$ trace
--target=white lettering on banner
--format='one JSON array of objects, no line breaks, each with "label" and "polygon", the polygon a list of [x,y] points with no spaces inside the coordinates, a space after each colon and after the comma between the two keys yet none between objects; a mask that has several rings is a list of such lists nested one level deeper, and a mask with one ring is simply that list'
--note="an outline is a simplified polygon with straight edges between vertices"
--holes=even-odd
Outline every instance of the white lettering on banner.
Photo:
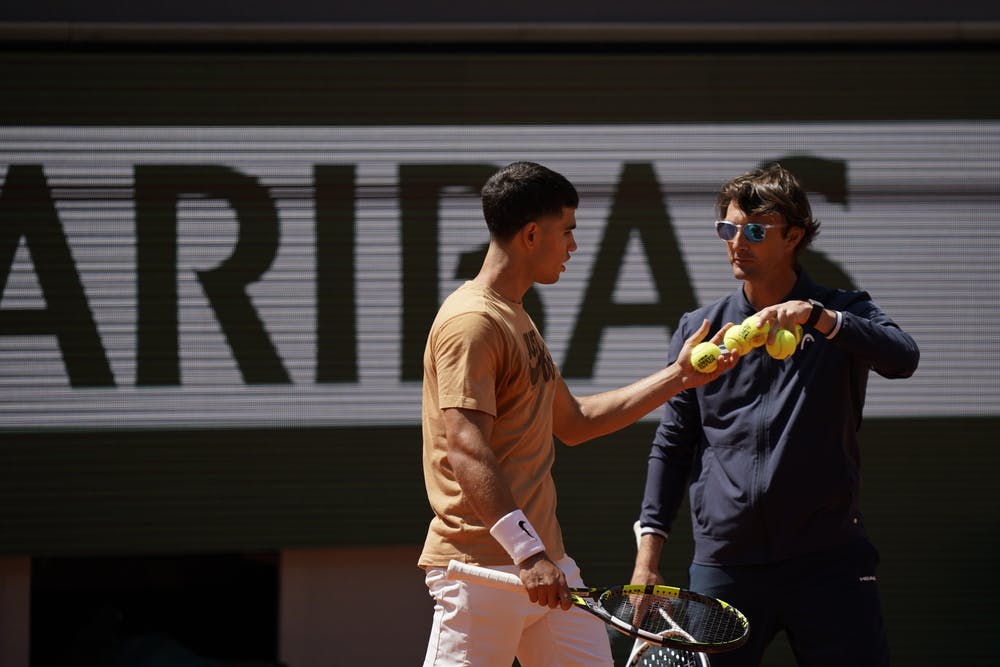
[{"label": "white lettering on banner", "polygon": [[602,392],[660,367],[677,316],[737,288],[713,228],[715,191],[727,179],[766,161],[782,160],[805,180],[821,227],[814,254],[829,276],[859,286],[917,339],[923,353],[918,374],[904,383],[872,376],[867,403],[868,416],[1000,415],[1000,358],[985,342],[1000,323],[1000,123],[935,123],[833,123],[629,126],[451,127],[0,127],[0,337],[0,427],[7,429],[275,426],[339,426],[419,423],[422,339],[436,303],[474,271],[487,238],[476,189],[490,171],[516,159],[537,160],[567,175],[581,191],[577,251],[557,285],[537,287],[529,296],[553,358],[576,393]]}]

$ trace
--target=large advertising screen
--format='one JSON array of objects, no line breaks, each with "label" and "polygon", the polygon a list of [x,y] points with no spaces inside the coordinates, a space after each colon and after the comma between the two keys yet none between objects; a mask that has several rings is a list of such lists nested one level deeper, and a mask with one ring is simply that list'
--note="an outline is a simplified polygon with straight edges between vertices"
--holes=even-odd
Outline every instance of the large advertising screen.
[{"label": "large advertising screen", "polygon": [[821,283],[864,289],[919,341],[923,355],[918,375],[903,384],[872,377],[865,414],[874,417],[1000,416],[1000,356],[990,351],[989,334],[1000,325],[1000,236],[1000,123],[944,121],[511,126],[165,127],[42,126],[0,128],[0,272],[3,288],[0,298],[0,422],[4,430],[401,425],[419,424],[421,357],[426,329],[441,298],[476,271],[488,238],[479,207],[478,188],[492,170],[517,159],[536,160],[565,174],[580,189],[578,248],[559,284],[533,289],[528,304],[567,380],[578,393],[597,392],[627,383],[661,365],[672,328],[682,313],[737,288],[713,228],[715,191],[728,178],[766,162],[779,161],[796,171],[809,190],[822,231],[803,263]]}]

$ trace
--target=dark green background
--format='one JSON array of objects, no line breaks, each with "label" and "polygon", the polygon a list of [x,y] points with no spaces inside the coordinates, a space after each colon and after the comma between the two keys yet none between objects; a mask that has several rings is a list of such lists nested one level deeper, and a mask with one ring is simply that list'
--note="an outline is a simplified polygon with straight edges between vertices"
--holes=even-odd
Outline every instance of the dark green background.
[{"label": "dark green background", "polygon": [[57,52],[45,49],[0,52],[0,82],[3,92],[0,123],[40,125],[285,124],[540,124],[739,121],[996,119],[1000,110],[997,75],[1000,70],[1000,49],[995,45],[884,47],[843,46],[766,48],[708,47],[552,47],[525,52],[506,48],[341,49],[305,48],[265,51],[96,49]]},{"label": "dark green background", "polygon": [[[984,119],[1000,118],[1000,50],[995,46],[827,46],[819,47],[634,46],[514,49],[502,47],[345,48],[321,45],[282,50],[147,48],[26,48],[0,51],[0,125],[152,125],[529,124]],[[421,485],[419,427],[391,428],[0,433],[0,554],[42,557],[101,555],[267,552],[285,548],[420,542],[429,516]],[[929,418],[867,420],[862,431],[865,471],[863,508],[884,563],[879,576],[897,665],[994,664],[997,580],[993,571],[1000,539],[1000,508],[993,485],[1000,472],[996,418]],[[591,582],[620,582],[630,573],[633,544],[630,528],[638,509],[646,451],[655,425],[645,422],[576,449],[560,448],[556,465],[567,544]],[[685,521],[668,548],[664,571],[671,580],[683,580],[691,548]],[[787,648],[778,645],[767,664],[787,664]]]}]

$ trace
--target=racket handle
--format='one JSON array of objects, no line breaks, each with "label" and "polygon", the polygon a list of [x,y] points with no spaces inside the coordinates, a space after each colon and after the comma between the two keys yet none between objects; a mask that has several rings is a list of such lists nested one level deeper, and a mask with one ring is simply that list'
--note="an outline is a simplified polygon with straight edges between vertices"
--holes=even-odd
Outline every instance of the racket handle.
[{"label": "racket handle", "polygon": [[513,574],[457,561],[450,560],[447,570],[447,578],[457,580],[481,584],[508,591],[523,591],[524,587],[519,577]]}]

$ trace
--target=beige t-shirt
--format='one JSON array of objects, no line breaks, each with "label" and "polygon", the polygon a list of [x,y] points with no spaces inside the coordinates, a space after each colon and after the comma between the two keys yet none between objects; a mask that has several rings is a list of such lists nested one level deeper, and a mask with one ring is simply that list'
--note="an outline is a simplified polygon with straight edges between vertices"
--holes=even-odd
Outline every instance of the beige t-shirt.
[{"label": "beige t-shirt", "polygon": [[520,303],[510,302],[488,288],[467,282],[446,299],[433,322],[424,355],[423,403],[422,407],[424,476],[428,498],[434,514],[418,564],[422,567],[447,566],[449,559],[486,565],[512,564],[510,556],[489,533],[459,487],[446,455],[447,448],[442,409],[463,408],[485,412],[495,417],[491,446],[518,507],[523,510],[540,537],[550,558],[557,559],[565,555],[561,532],[556,516],[556,489],[550,472],[555,457],[552,430],[552,406],[558,371],[536,327]]}]

